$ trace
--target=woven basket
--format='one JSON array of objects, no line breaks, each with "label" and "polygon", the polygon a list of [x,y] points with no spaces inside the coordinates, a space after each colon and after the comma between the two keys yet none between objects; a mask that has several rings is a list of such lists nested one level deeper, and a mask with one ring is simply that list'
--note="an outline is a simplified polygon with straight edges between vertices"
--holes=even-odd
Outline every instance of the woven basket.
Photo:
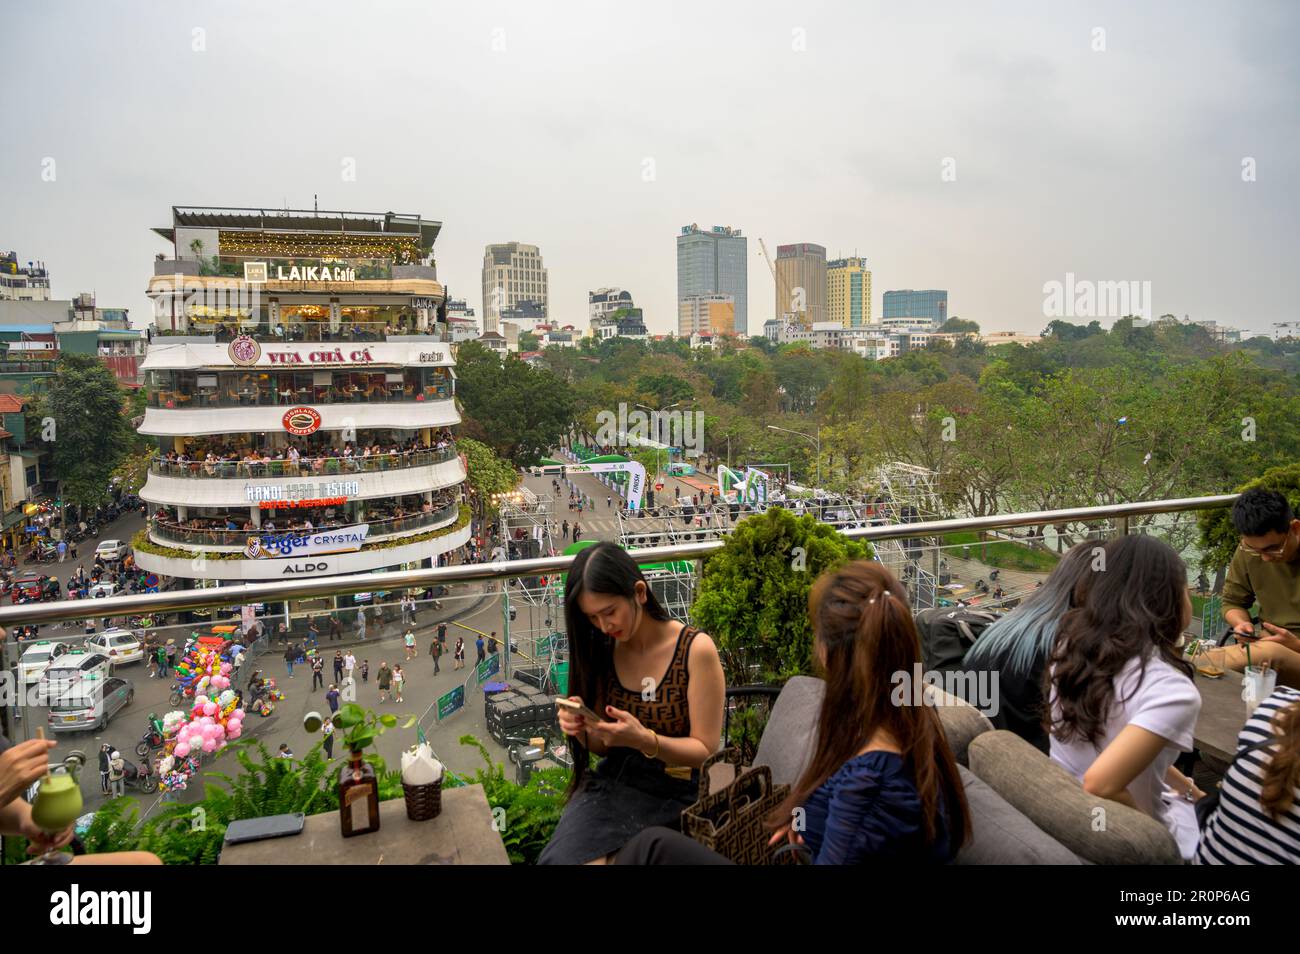
[{"label": "woven basket", "polygon": [[408,819],[415,821],[422,821],[429,820],[440,814],[441,808],[441,780],[425,785],[409,785],[403,781],[403,788]]}]

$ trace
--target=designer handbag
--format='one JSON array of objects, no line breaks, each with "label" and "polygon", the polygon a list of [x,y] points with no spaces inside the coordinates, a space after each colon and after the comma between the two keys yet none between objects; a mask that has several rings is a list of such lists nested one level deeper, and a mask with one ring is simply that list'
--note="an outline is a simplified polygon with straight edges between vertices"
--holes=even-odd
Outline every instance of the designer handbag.
[{"label": "designer handbag", "polygon": [[[789,795],[789,785],[774,785],[769,766],[748,767],[741,764],[739,749],[732,747],[720,751],[709,757],[701,767],[699,796],[697,802],[682,812],[682,833],[740,865],[773,865],[776,848],[768,845],[771,835],[763,822]],[[710,768],[721,761],[735,765],[736,776],[729,784],[716,791],[710,791]]]}]

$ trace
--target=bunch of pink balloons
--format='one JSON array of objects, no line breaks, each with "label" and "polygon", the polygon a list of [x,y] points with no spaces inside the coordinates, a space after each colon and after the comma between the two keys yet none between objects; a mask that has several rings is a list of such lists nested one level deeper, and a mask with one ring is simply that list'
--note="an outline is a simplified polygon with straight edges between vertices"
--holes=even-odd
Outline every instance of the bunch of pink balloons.
[{"label": "bunch of pink balloons", "polygon": [[243,708],[235,708],[224,714],[218,704],[204,695],[196,696],[191,715],[191,721],[181,727],[176,736],[174,754],[182,759],[195,750],[210,753],[223,748],[228,741],[238,738],[242,733],[242,724],[245,714]]}]

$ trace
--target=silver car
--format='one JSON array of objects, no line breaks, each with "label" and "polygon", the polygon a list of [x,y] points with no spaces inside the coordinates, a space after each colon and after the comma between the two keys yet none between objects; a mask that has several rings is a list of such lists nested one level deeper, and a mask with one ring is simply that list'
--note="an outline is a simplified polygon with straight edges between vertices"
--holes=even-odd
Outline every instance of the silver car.
[{"label": "silver car", "polygon": [[68,731],[99,730],[105,728],[116,713],[133,702],[134,692],[133,682],[116,677],[100,678],[92,675],[71,684],[51,701],[48,717],[48,729],[55,733]]}]

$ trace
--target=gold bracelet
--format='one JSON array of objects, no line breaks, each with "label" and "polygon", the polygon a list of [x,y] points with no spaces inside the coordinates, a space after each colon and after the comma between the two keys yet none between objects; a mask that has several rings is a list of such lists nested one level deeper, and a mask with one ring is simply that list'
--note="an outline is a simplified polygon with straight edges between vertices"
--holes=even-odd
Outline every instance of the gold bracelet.
[{"label": "gold bracelet", "polygon": [[655,749],[653,754],[642,753],[645,758],[649,759],[653,759],[657,758],[660,750],[659,740],[656,732],[652,729],[650,729],[655,741]]}]

